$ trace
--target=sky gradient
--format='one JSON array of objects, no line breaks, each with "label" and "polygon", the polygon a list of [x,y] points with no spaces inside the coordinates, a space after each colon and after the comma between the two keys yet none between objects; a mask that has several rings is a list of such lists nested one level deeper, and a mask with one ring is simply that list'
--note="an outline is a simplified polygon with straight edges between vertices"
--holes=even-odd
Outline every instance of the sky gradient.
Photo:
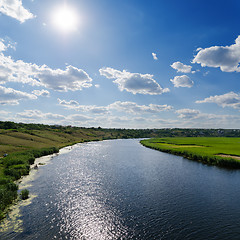
[{"label": "sky gradient", "polygon": [[[0,0],[0,112],[2,121],[8,120],[17,122],[68,125],[87,127],[128,128],[240,128],[240,122],[240,65],[240,31],[239,27],[240,17],[240,2],[236,0],[223,1],[159,0],[113,0],[64,1],[54,0]],[[61,16],[58,11],[69,9],[67,17]]]}]

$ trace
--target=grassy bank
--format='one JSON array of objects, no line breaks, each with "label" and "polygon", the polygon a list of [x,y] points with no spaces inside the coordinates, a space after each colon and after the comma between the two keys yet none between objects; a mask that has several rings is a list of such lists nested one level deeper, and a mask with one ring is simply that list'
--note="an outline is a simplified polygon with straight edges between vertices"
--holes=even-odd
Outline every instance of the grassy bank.
[{"label": "grassy bank", "polygon": [[[33,164],[36,158],[58,152],[58,149],[70,145],[81,142],[98,141],[108,139],[145,137],[156,136],[154,131],[150,130],[113,129],[91,128],[85,128],[66,126],[35,124],[28,124],[9,122],[0,122],[0,221],[5,215],[7,209],[18,196],[17,193],[18,187],[14,182],[23,176],[29,174],[31,164]],[[5,158],[4,155],[8,155]]]},{"label": "grassy bank", "polygon": [[210,165],[214,165],[222,167],[229,168],[240,169],[240,162],[239,158],[240,154],[240,138],[232,138],[222,137],[218,138],[212,137],[185,137],[183,138],[160,138],[144,140],[141,141],[141,144],[147,147],[171,154],[182,156],[191,160],[198,161]]},{"label": "grassy bank", "polygon": [[3,219],[7,211],[7,207],[18,197],[17,193],[18,187],[14,182],[14,181],[19,179],[23,176],[29,174],[30,169],[30,165],[34,163],[35,158],[59,152],[59,149],[55,147],[49,147],[51,148],[35,149],[29,150],[21,152],[11,153],[7,157],[1,158],[0,163],[1,168],[0,171],[0,220]]}]

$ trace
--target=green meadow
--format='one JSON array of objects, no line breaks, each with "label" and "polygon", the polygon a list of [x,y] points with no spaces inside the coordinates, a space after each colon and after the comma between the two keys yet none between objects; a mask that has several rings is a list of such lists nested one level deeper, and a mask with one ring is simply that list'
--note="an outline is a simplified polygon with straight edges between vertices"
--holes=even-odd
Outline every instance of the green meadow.
[{"label": "green meadow", "polygon": [[144,140],[141,141],[141,144],[147,147],[161,151],[177,155],[182,156],[191,160],[198,161],[210,165],[214,165],[222,167],[231,168],[240,168],[240,138],[216,137],[179,137],[173,138],[159,138]]}]

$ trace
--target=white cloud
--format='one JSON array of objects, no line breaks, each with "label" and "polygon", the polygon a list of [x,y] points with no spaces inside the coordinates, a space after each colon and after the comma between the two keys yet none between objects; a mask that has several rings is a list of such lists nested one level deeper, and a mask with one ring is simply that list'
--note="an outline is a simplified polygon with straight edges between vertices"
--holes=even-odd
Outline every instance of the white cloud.
[{"label": "white cloud", "polygon": [[4,40],[2,39],[0,39],[0,52],[5,51],[7,48],[5,44],[4,45]]},{"label": "white cloud", "polygon": [[11,39],[7,37],[8,38],[2,39],[4,38],[0,38],[0,52],[6,51],[8,48],[12,48],[12,49],[16,50],[16,42],[11,41]]},{"label": "white cloud", "polygon": [[32,91],[32,93],[38,96],[40,96],[49,97],[50,95],[49,91],[45,90],[41,89],[43,90],[36,90]]},{"label": "white cloud", "polygon": [[221,95],[210,96],[210,97],[203,99],[205,100],[199,100],[195,102],[198,103],[215,103],[220,106],[224,108],[225,107],[230,107],[235,109],[239,109],[240,111],[240,94],[234,93],[235,92],[231,92]]},{"label": "white cloud", "polygon": [[179,114],[179,118],[187,119],[198,118],[200,116],[200,112],[199,110],[191,109],[179,109],[181,110],[177,110],[176,113]]},{"label": "white cloud", "polygon": [[39,110],[24,110],[23,112],[19,113],[17,113],[17,117],[29,119],[36,120],[42,119],[43,120],[61,120],[65,119],[65,116],[58,114],[48,113],[44,113]]},{"label": "white cloud", "polygon": [[12,89],[13,88],[8,88],[1,86],[0,87],[0,104],[3,105],[15,105],[19,104],[19,101],[22,100],[33,100],[38,98],[35,95],[20,91]]},{"label": "white cloud", "polygon": [[152,56],[154,60],[158,60],[157,54],[156,53],[152,53]]},{"label": "white cloud", "polygon": [[74,115],[71,115],[67,118],[70,120],[76,122],[85,122],[91,120],[92,120],[92,118],[84,115],[76,114],[72,114]]},{"label": "white cloud", "polygon": [[11,88],[7,88],[2,86],[0,86],[0,104],[3,105],[15,105],[19,104],[19,101],[22,100],[26,99],[31,100],[37,99],[37,97],[35,95],[24,92],[19,91]]},{"label": "white cloud", "polygon": [[194,83],[188,76],[184,75],[180,76],[175,76],[174,79],[170,79],[170,80],[174,85],[174,87],[186,87],[191,88],[194,84]]},{"label": "white cloud", "polygon": [[108,106],[111,110],[112,109],[129,113],[134,114],[153,114],[158,113],[163,111],[167,111],[173,109],[173,107],[168,105],[163,105],[149,104],[148,106],[146,105],[139,105],[134,102],[124,102],[118,101],[113,103]]},{"label": "white cloud", "polygon": [[10,116],[11,116],[11,112],[6,111],[2,110],[0,110],[0,120],[3,121],[11,121],[12,120]]},{"label": "white cloud", "polygon": [[54,70],[46,66],[39,67],[38,69],[38,73],[36,76],[45,87],[48,88],[58,91],[62,91],[66,92],[70,90],[72,91],[81,90],[84,88],[88,88],[92,86],[91,82],[92,80],[87,73],[84,70],[68,65],[65,70],[58,69]]},{"label": "white cloud", "polygon": [[[234,116],[228,115],[224,115],[210,114],[202,113],[201,111],[194,109],[180,109],[175,112],[180,115],[177,117],[187,120],[197,120],[204,121],[217,120],[221,120],[225,119],[230,116],[232,117],[230,118],[234,118]],[[217,126],[216,124],[215,128]],[[240,120],[240,117],[238,117],[239,118]]]},{"label": "white cloud", "polygon": [[33,68],[35,68],[33,64],[26,63],[20,60],[16,61],[13,60],[10,56],[6,56],[2,53],[0,53],[0,79],[2,83],[7,82],[17,82],[26,83],[34,85],[40,85],[40,82],[33,78]]},{"label": "white cloud", "polygon": [[[174,69],[178,71],[176,72],[191,73],[192,67],[193,66],[185,65],[182,63],[178,61],[179,62],[175,62],[171,65],[170,66]],[[192,73],[194,73],[193,71]]]},{"label": "white cloud", "polygon": [[11,112],[6,111],[2,110],[0,110],[1,117],[3,115],[9,115]]},{"label": "white cloud", "polygon": [[59,104],[64,107],[68,109],[79,111],[85,112],[89,112],[95,114],[107,114],[108,112],[108,107],[92,105],[80,105],[77,101],[73,100],[71,100],[68,102],[65,100],[58,99]]},{"label": "white cloud", "polygon": [[21,0],[0,0],[0,12],[6,15],[16,19],[22,23],[29,19],[31,19],[35,17],[33,14],[23,7],[22,2]]},{"label": "white cloud", "polygon": [[[74,114],[65,116],[60,114],[50,113],[45,113],[39,110],[26,110],[22,112],[15,114],[9,113],[11,112],[0,111],[2,120],[8,120],[20,122],[31,122],[49,124],[70,125],[75,126],[88,127],[99,126],[109,128],[109,127],[120,128],[161,128],[165,127],[170,128],[174,127],[189,128],[239,128],[240,116],[238,115],[221,115],[201,113],[200,111],[193,109],[180,109],[175,112],[180,115],[178,119],[161,118],[151,115],[147,117],[139,116],[134,117],[125,115],[123,116],[111,115],[107,117],[103,115],[94,116],[90,116],[79,114]],[[232,123],[229,126],[229,120]]]},{"label": "white cloud", "polygon": [[109,110],[114,110],[132,114],[155,114],[164,111],[172,110],[173,108],[172,106],[166,105],[158,105],[154,104],[144,105],[139,105],[134,102],[125,102],[117,101],[111,104],[106,106],[86,105],[80,105],[77,101],[71,100],[69,102],[65,100],[58,99],[59,104],[64,107],[68,109],[76,110],[77,111],[88,112],[96,114],[105,114],[110,113]]},{"label": "white cloud", "polygon": [[234,44],[229,46],[214,46],[207,48],[203,49],[199,49],[199,51],[193,60],[193,63],[197,63],[201,64],[202,67],[213,67],[218,68],[218,67],[224,72],[240,72],[240,66],[239,68],[240,58],[240,37],[239,35],[237,39],[236,39]]},{"label": "white cloud", "polygon": [[94,120],[94,118],[78,114],[76,114],[65,116],[60,114],[50,113],[49,112],[45,113],[40,110],[35,109],[33,110],[25,110],[22,112],[17,113],[13,119],[13,121],[30,122],[40,123],[47,124],[71,125],[78,126],[91,126],[89,122]]},{"label": "white cloud", "polygon": [[[194,109],[181,109],[176,111],[176,113],[180,115],[178,116],[181,120],[181,122],[175,122],[174,127],[178,126],[185,127],[190,128],[188,127],[195,128],[239,128],[240,116],[238,115],[223,115],[211,114],[203,113],[198,110]],[[231,122],[231,124],[228,123]]]},{"label": "white cloud", "polygon": [[119,89],[121,91],[125,90],[134,94],[141,94],[158,95],[169,91],[168,87],[163,89],[153,78],[153,75],[149,74],[132,73],[128,72],[125,70],[121,71],[111,68],[103,68],[99,70],[100,74],[108,78],[109,79],[117,79],[113,81],[113,82],[117,84]]},{"label": "white cloud", "polygon": [[75,108],[77,105],[77,108],[80,104],[76,101],[74,100],[70,100],[68,103],[66,100],[62,100],[58,98],[58,100],[59,104],[69,108]]},{"label": "white cloud", "polygon": [[84,70],[74,67],[70,65],[66,67],[66,70],[56,69],[52,69],[46,65],[40,66],[30,63],[26,63],[22,60],[14,61],[10,56],[6,56],[2,53],[0,53],[0,83],[2,84],[6,82],[20,82],[26,84],[41,86],[52,89],[58,91],[65,91],[63,92],[81,90],[84,88],[88,88],[92,86],[92,80],[89,76]]}]

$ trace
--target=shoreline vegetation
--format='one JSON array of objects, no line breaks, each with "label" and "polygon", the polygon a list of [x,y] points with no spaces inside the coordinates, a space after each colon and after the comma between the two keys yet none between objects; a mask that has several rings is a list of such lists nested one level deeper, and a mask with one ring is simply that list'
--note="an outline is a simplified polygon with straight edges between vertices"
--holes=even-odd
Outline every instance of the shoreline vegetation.
[{"label": "shoreline vegetation", "polygon": [[144,140],[140,141],[143,146],[163,152],[169,153],[175,155],[181,156],[190,160],[197,161],[209,165],[232,169],[240,169],[240,138],[214,137],[192,137],[174,138],[157,138]]},{"label": "shoreline vegetation", "polygon": [[[4,122],[0,121],[0,221],[5,217],[9,210],[9,207],[15,202],[22,199],[22,194],[18,195],[18,187],[17,180],[21,179],[22,176],[28,175],[31,169],[30,166],[34,164],[36,158],[60,152],[59,149],[79,143],[94,141],[98,141],[110,139],[121,139],[147,137],[152,137],[157,135],[152,130],[144,129],[137,130],[125,129],[115,129],[89,128],[53,125],[33,124],[29,124],[9,122]],[[39,165],[35,164],[33,168],[37,169]]]},{"label": "shoreline vegetation", "polygon": [[[29,174],[30,170],[30,165],[34,164],[36,158],[37,158],[59,152],[59,149],[79,143],[94,141],[98,141],[110,139],[148,138],[165,137],[240,137],[240,129],[234,129],[158,129],[107,129],[99,127],[97,128],[91,128],[67,126],[53,125],[15,123],[8,121],[0,121],[0,221],[5,217],[12,203],[21,198],[18,194],[18,189],[17,180],[21,179],[21,177]],[[37,169],[37,164],[34,165]]]}]

